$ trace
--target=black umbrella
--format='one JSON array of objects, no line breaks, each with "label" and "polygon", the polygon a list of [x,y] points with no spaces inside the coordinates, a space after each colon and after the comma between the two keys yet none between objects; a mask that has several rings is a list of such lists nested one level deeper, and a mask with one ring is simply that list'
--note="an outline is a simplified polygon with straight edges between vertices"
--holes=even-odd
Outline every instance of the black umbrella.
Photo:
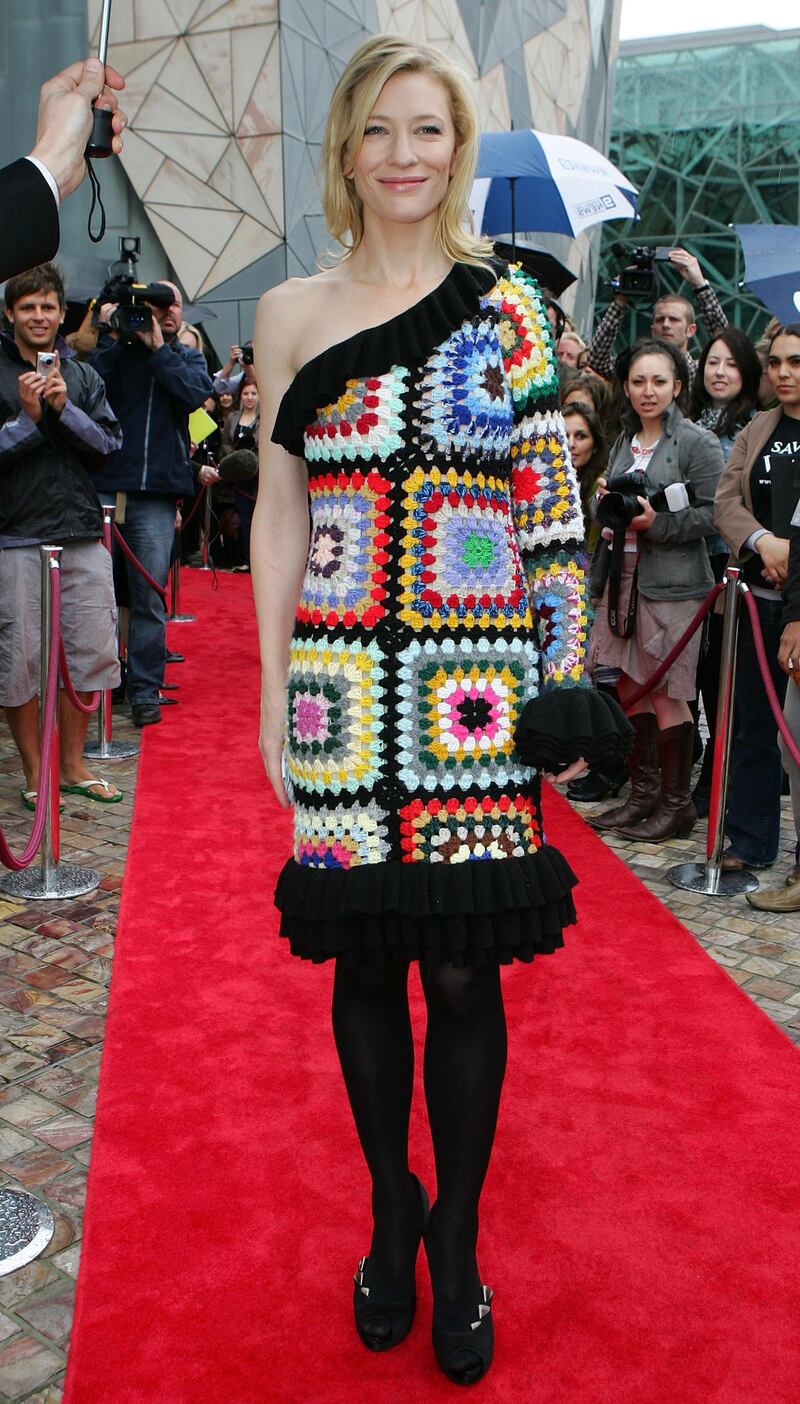
[{"label": "black umbrella", "polygon": [[496,241],[494,248],[499,257],[507,261],[521,263],[524,269],[535,277],[541,286],[545,287],[556,296],[560,296],[565,289],[577,280],[577,275],[546,250],[518,242],[514,244]]}]

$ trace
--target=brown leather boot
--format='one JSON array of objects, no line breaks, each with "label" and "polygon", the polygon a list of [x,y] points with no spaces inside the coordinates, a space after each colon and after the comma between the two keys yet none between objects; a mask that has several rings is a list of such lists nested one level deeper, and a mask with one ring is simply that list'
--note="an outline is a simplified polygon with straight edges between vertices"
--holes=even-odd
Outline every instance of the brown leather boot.
[{"label": "brown leather boot", "polygon": [[677,837],[687,837],[698,819],[690,794],[693,757],[694,723],[689,721],[659,732],[659,743],[661,762],[661,791],[659,801],[649,817],[638,823],[628,824],[623,828],[615,825],[615,831],[626,837],[655,842]]},{"label": "brown leather boot", "polygon": [[610,829],[616,830],[620,824],[631,824],[645,819],[652,814],[658,801],[660,780],[658,734],[656,719],[653,713],[636,713],[630,718],[635,734],[634,745],[629,761],[631,788],[629,798],[622,804],[587,819],[590,825],[601,832]]}]

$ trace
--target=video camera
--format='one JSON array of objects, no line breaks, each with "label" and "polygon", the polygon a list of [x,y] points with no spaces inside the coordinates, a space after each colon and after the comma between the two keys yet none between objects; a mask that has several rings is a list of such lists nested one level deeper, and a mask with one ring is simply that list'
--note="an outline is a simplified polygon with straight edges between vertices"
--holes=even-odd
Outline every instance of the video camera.
[{"label": "video camera", "polygon": [[633,298],[640,297],[655,301],[658,297],[660,288],[659,274],[655,264],[659,262],[668,261],[671,250],[669,246],[637,246],[629,253],[620,245],[616,244],[611,247],[616,256],[629,260],[616,276],[609,280],[612,290]]},{"label": "video camera", "polygon": [[109,267],[109,277],[98,296],[95,306],[96,320],[104,303],[115,303],[116,307],[111,316],[109,325],[120,333],[125,341],[132,342],[137,331],[150,331],[152,321],[152,307],[165,309],[172,305],[175,296],[173,290],[164,284],[156,282],[145,285],[136,281],[136,270],[137,260],[141,252],[141,239],[137,236],[119,236],[120,259]]}]

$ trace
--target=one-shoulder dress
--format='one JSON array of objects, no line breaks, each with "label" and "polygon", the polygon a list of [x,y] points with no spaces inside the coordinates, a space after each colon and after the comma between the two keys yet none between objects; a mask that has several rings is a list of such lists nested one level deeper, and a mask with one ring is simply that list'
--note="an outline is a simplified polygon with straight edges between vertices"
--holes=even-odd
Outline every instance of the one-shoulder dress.
[{"label": "one-shoulder dress", "polygon": [[585,638],[585,565],[581,503],[558,404],[557,363],[538,284],[517,266],[456,264],[441,285],[408,310],[331,347],[302,366],[281,402],[272,438],[308,466],[310,548],[290,650],[284,759],[294,797],[294,850],[279,876],[274,896],[292,952],[315,961],[401,959],[462,965],[532,960],[563,945],[562,928],[574,920],[574,874],[562,854],[544,839],[538,776],[515,753],[514,730],[522,706],[542,689],[581,681]]}]

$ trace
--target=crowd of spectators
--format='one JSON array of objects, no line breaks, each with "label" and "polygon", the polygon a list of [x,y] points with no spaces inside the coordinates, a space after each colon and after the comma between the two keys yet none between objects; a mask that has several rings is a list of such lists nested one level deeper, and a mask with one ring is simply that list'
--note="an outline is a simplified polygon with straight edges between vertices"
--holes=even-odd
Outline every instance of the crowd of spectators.
[{"label": "crowd of spectators", "polygon": [[[628,707],[636,738],[629,766],[591,772],[569,784],[569,795],[579,803],[617,797],[630,780],[623,802],[589,819],[596,828],[640,841],[658,842],[690,833],[697,819],[709,812],[722,632],[719,607],[678,656],[656,689],[630,706],[630,700],[672,650],[714,582],[722,580],[728,563],[739,566],[755,599],[775,690],[797,738],[800,707],[792,678],[800,668],[800,326],[770,323],[757,343],[732,325],[695,257],[685,249],[673,249],[669,258],[688,283],[693,298],[666,292],[653,305],[648,335],[614,353],[630,298],[618,293],[586,343],[567,318],[558,341],[563,410],[571,454],[580,480],[590,561],[589,670],[593,686],[611,691]],[[747,894],[752,905],[763,910],[800,911],[800,786],[766,698],[749,623],[741,624],[739,637],[734,736],[722,870],[768,868],[778,856],[781,794],[789,788],[798,830],[796,861],[783,887]],[[790,570],[790,540],[796,538],[797,565]],[[701,700],[706,745],[700,741]],[[693,785],[693,767],[703,758]],[[798,635],[798,658],[791,653]]]}]

